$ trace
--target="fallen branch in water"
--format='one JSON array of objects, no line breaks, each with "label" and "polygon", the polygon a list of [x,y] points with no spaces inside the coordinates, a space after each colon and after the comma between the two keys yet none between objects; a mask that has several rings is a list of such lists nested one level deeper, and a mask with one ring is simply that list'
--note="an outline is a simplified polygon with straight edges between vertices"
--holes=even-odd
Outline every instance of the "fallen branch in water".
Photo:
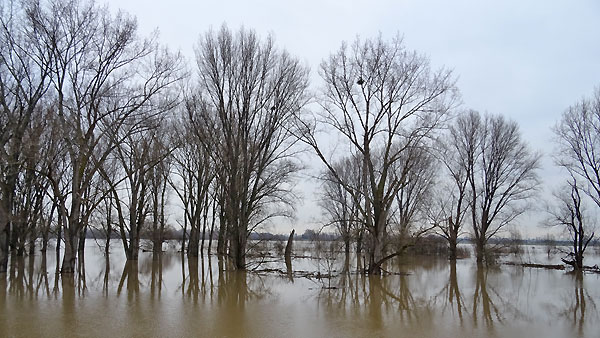
[{"label": "fallen branch in water", "polygon": [[[558,270],[565,270],[566,266],[562,264],[545,264],[527,263],[505,262],[503,263],[506,265],[517,266],[535,268],[540,268]],[[582,270],[582,271],[587,272],[593,273],[600,274],[600,266],[599,268],[597,264],[593,266],[584,266]]]},{"label": "fallen branch in water", "polygon": [[526,263],[506,262],[505,261],[504,265],[518,266],[534,268],[540,268],[558,270],[565,270],[565,266],[561,264],[555,264],[557,265],[551,264]]}]

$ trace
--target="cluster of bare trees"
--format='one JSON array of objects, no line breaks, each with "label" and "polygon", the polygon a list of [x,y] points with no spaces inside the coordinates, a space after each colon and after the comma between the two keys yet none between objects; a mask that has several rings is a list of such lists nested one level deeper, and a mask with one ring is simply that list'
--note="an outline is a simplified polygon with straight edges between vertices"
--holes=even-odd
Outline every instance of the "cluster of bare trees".
[{"label": "cluster of bare trees", "polygon": [[[399,39],[388,42],[378,39],[357,41],[351,46],[344,45],[320,66],[325,86],[321,99],[322,112],[313,123],[306,121],[302,123],[304,139],[315,151],[326,167],[324,205],[331,222],[337,225],[345,242],[354,237],[361,249],[364,233],[370,273],[378,273],[383,262],[401,253],[422,235],[436,230],[449,241],[451,258],[456,258],[456,243],[464,223],[470,223],[476,245],[478,260],[483,260],[487,241],[526,209],[524,202],[531,197],[538,181],[536,174],[540,156],[531,152],[521,137],[516,124],[498,116],[483,115],[473,111],[453,114],[457,101],[457,91],[451,72],[444,69],[432,71],[427,58],[407,50]],[[323,124],[339,135],[345,156],[337,157],[327,154],[315,135]]]},{"label": "cluster of bare trees", "polygon": [[[252,30],[230,31],[226,26],[201,36],[196,47],[196,67],[191,75],[182,57],[157,43],[156,36],[139,37],[135,19],[124,13],[113,14],[89,0],[28,0],[0,5],[0,272],[6,270],[9,253],[24,255],[41,237],[44,252],[52,235],[65,245],[61,271],[72,272],[90,226],[105,234],[107,255],[112,233],[119,233],[128,260],[137,261],[142,234],[150,234],[154,252],[160,252],[173,206],[168,207],[171,196],[182,209],[183,249],[192,257],[204,253],[207,238],[209,252],[217,239],[217,253],[230,255],[237,269],[245,269],[248,235],[274,217],[292,215],[296,198],[293,189],[301,164],[297,153],[309,147],[325,167],[322,205],[331,223],[336,225],[349,253],[352,243],[368,257],[368,273],[381,273],[382,264],[415,244],[424,233],[437,232],[448,240],[451,258],[456,258],[456,242],[469,224],[475,242],[478,260],[484,260],[488,241],[525,210],[526,204],[535,191],[540,155],[532,152],[521,138],[517,124],[495,115],[482,115],[473,111],[457,112],[459,99],[454,77],[448,69],[433,70],[426,56],[407,50],[400,37],[387,42],[380,37],[345,44],[321,64],[322,89],[316,97],[314,115],[303,112],[309,100],[309,69],[288,53],[277,49],[271,36],[262,41]],[[600,206],[598,159],[599,93],[593,101],[584,101],[568,110],[556,130],[565,148],[558,162],[571,173],[571,197],[555,218],[573,232],[576,266],[593,235],[585,232],[580,204],[580,190]]]},{"label": "cluster of bare trees", "polygon": [[189,233],[187,252],[193,257],[202,252],[205,238],[209,238],[209,251],[214,233],[218,232],[217,252],[232,255],[237,268],[245,268],[247,238],[254,229],[275,216],[289,216],[293,198],[293,175],[300,169],[295,138],[290,126],[306,99],[308,69],[284,51],[276,50],[272,38],[262,41],[253,31],[241,30],[235,34],[225,27],[202,37],[197,47],[197,78],[190,80],[183,59],[157,43],[155,36],[144,38],[139,36],[135,19],[121,12],[115,15],[91,1],[79,0],[32,1],[6,3],[1,9],[2,47],[0,59],[1,145],[0,271],[5,271],[9,252],[22,256],[26,247],[33,251],[37,237],[42,237],[44,251],[52,231],[65,248],[61,272],[74,272],[77,255],[82,255],[88,226],[98,229],[106,236],[106,254],[113,232],[119,233],[128,260],[137,261],[142,234],[150,233],[154,252],[160,252],[169,215],[168,201],[173,191],[183,208],[184,237]]},{"label": "cluster of bare trees", "polygon": [[[92,2],[68,1],[27,1],[6,4],[2,9],[1,101],[2,105],[2,164],[5,168],[2,177],[2,241],[0,270],[5,270],[8,247],[19,249],[26,238],[36,239],[38,230],[47,232],[50,224],[55,222],[60,236],[64,237],[65,252],[61,271],[73,272],[80,241],[100,204],[108,199],[107,210],[117,209],[121,231],[127,226],[130,232],[131,246],[135,249],[135,233],[148,210],[142,207],[149,168],[157,161],[148,150],[153,149],[155,127],[178,100],[170,86],[180,78],[181,60],[156,43],[154,38],[147,39],[138,37],[135,19],[122,13],[112,16],[106,8],[100,8]],[[124,186],[129,188],[128,212],[123,212]],[[20,216],[22,208],[30,209]]]}]

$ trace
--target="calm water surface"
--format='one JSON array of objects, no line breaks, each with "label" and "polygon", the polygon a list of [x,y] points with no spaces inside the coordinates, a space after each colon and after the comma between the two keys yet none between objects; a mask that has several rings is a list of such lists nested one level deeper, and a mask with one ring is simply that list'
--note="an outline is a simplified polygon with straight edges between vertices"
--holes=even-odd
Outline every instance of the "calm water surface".
[{"label": "calm water surface", "polygon": [[[69,279],[56,274],[56,260],[52,251],[45,258],[38,256],[13,259],[10,272],[0,276],[0,337],[537,337],[599,337],[600,318],[597,306],[600,295],[600,274],[574,274],[563,271],[500,265],[492,267],[478,266],[473,259],[462,259],[453,264],[442,258],[418,257],[398,259],[385,268],[395,274],[382,277],[366,277],[357,273],[356,258],[337,254],[316,254],[310,246],[300,244],[296,254],[305,258],[293,258],[291,271],[281,259],[270,257],[253,272],[231,271],[214,256],[196,260],[183,260],[178,252],[166,252],[154,259],[151,253],[141,253],[137,266],[125,263],[121,248],[115,245],[108,261],[93,241],[89,241],[80,273]],[[543,263],[560,263],[560,255],[547,256],[544,248],[528,247],[523,255],[505,257],[510,260]],[[587,264],[598,262],[598,254],[589,254]]]}]

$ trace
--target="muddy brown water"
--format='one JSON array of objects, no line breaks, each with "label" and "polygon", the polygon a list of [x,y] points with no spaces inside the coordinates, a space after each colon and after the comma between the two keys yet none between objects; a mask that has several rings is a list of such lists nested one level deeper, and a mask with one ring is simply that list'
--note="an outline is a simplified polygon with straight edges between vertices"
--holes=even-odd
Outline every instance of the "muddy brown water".
[{"label": "muddy brown water", "polygon": [[[0,276],[0,337],[465,337],[598,337],[600,326],[598,303],[600,299],[600,275],[502,265],[488,267],[477,264],[472,258],[462,259],[453,264],[443,258],[421,257],[400,258],[385,266],[393,274],[381,277],[365,276],[357,272],[357,260],[353,255],[346,260],[344,254],[316,254],[308,245],[297,251],[290,272],[281,258],[270,257],[253,272],[229,271],[226,263],[213,256],[197,260],[183,259],[178,252],[166,252],[154,259],[152,253],[141,253],[138,265],[126,263],[120,248],[115,245],[108,260],[91,240],[87,245],[84,260],[79,272],[68,279],[56,274],[55,255],[50,251],[45,259],[39,255],[12,260],[9,273]],[[547,256],[543,248],[528,247],[523,255],[505,257],[513,261],[560,262],[560,255]]]}]

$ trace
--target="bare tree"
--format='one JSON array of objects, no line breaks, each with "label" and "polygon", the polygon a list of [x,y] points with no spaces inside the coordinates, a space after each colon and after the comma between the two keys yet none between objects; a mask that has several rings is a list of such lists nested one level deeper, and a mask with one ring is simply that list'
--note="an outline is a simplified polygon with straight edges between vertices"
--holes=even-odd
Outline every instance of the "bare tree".
[{"label": "bare tree", "polygon": [[479,147],[481,127],[481,120],[479,114],[475,112],[468,112],[459,115],[453,123],[449,126],[447,134],[442,137],[438,143],[438,157],[444,168],[442,183],[439,185],[430,217],[442,236],[449,242],[449,258],[454,261],[457,257],[457,241],[469,213],[470,200],[471,194],[469,180],[475,167],[475,163],[479,157]]},{"label": "bare tree", "polygon": [[224,219],[229,231],[230,253],[236,268],[245,269],[246,245],[248,237],[253,229],[275,216],[285,216],[290,213],[280,206],[291,206],[292,190],[291,180],[300,167],[295,157],[295,144],[297,140],[290,130],[294,118],[306,102],[305,91],[307,87],[308,70],[286,52],[277,50],[271,37],[262,42],[254,32],[243,29],[234,34],[224,25],[218,32],[210,31],[200,39],[196,52],[200,78],[199,91],[201,102],[188,112],[195,125],[195,129],[215,163],[218,182],[222,188],[222,200]]},{"label": "bare tree", "polygon": [[[202,253],[199,247],[199,241],[202,235],[202,242],[206,231],[200,231],[202,224],[206,225],[209,210],[210,192],[213,187],[215,171],[213,162],[207,148],[202,145],[207,141],[199,139],[199,134],[192,131],[195,125],[185,113],[172,128],[176,134],[173,138],[177,146],[173,153],[173,174],[170,183],[183,205],[184,217],[185,224],[190,226],[190,235],[187,250],[188,256],[197,257]],[[195,110],[195,97],[188,97],[185,103],[190,112]]]},{"label": "bare tree", "polygon": [[593,228],[585,214],[585,209],[577,182],[575,178],[571,178],[568,182],[564,190],[555,194],[557,205],[550,210],[551,218],[551,224],[565,227],[571,238],[572,251],[567,259],[563,258],[563,262],[570,265],[577,270],[582,270],[584,266],[583,261],[585,251],[589,243],[594,237]]},{"label": "bare tree", "polygon": [[[357,240],[363,227],[358,216],[358,208],[351,196],[331,173],[327,171],[322,178],[323,182],[323,195],[320,204],[324,211],[328,220],[326,225],[334,225],[339,233],[344,244],[346,254],[349,254],[350,250],[351,242]],[[345,185],[352,186],[357,188],[361,186],[360,179],[361,178],[360,169],[361,160],[356,158],[345,158],[334,165]]]},{"label": "bare tree", "polygon": [[427,222],[428,211],[431,207],[432,193],[433,187],[436,183],[437,172],[436,167],[436,160],[430,152],[432,147],[425,143],[421,142],[405,150],[401,156],[401,160],[394,163],[394,169],[397,177],[401,177],[402,181],[395,198],[395,202],[392,206],[392,212],[390,218],[389,233],[395,238],[391,243],[395,253],[399,253],[416,244],[419,239],[435,227]]},{"label": "bare tree", "polygon": [[[155,169],[166,161],[166,157],[170,155],[170,150],[163,148],[159,139],[159,130],[156,124],[161,120],[153,122],[146,121],[146,130],[134,133],[125,130],[126,137],[116,136],[121,140],[117,145],[114,155],[123,175],[117,175],[116,181],[110,181],[110,191],[117,215],[119,230],[125,251],[127,259],[137,261],[139,252],[141,235],[154,208],[153,227],[157,227],[160,214],[160,208],[157,194],[161,192],[162,183],[158,184],[153,198],[152,184],[157,180],[151,176],[156,174]],[[110,179],[101,166],[100,171],[107,181]]]},{"label": "bare tree", "polygon": [[[532,197],[539,183],[537,172],[540,160],[540,155],[532,152],[522,139],[517,124],[512,121],[508,121],[500,115],[495,116],[486,115],[478,125],[480,129],[478,133],[467,128],[468,135],[461,136],[462,139],[469,139],[471,135],[478,135],[477,148],[471,168],[467,169],[470,193],[469,199],[473,232],[476,249],[477,261],[481,262],[485,259],[486,247],[488,241],[527,209],[525,202]],[[472,121],[479,119],[476,112],[470,112]],[[472,126],[476,125],[474,121]]]},{"label": "bare tree", "polygon": [[[321,64],[321,75],[325,83],[322,96],[319,100],[323,112],[315,117],[315,122],[300,121],[300,132],[304,141],[312,148],[334,177],[352,197],[368,233],[369,264],[368,271],[374,274],[380,273],[382,263],[396,254],[386,255],[384,248],[387,240],[388,226],[396,197],[406,180],[394,170],[404,153],[431,135],[432,131],[438,127],[455,101],[457,91],[450,71],[443,69],[432,72],[427,58],[414,52],[407,51],[399,37],[387,43],[380,37],[372,40],[356,41],[350,48],[345,44]],[[328,134],[343,139],[343,145],[336,153],[361,158],[362,186],[357,188],[346,184],[334,164],[336,159],[325,152],[325,148],[317,140],[317,123],[327,128]]]},{"label": "bare tree", "polygon": [[162,252],[162,245],[165,233],[167,217],[165,211],[169,193],[168,186],[168,179],[170,174],[172,162],[171,157],[173,149],[167,137],[168,133],[166,128],[162,128],[159,126],[156,131],[154,142],[155,146],[150,153],[150,158],[155,160],[155,165],[151,167],[148,175],[150,182],[149,190],[152,199],[151,204],[152,224],[151,229],[154,254]]},{"label": "bare tree", "polygon": [[578,189],[584,192],[600,207],[600,154],[598,150],[600,146],[600,87],[595,90],[592,99],[585,98],[576,104],[568,108],[563,114],[561,119],[554,128],[554,132],[558,139],[558,148],[556,152],[556,163],[567,169],[572,177],[576,178],[579,185]]}]

